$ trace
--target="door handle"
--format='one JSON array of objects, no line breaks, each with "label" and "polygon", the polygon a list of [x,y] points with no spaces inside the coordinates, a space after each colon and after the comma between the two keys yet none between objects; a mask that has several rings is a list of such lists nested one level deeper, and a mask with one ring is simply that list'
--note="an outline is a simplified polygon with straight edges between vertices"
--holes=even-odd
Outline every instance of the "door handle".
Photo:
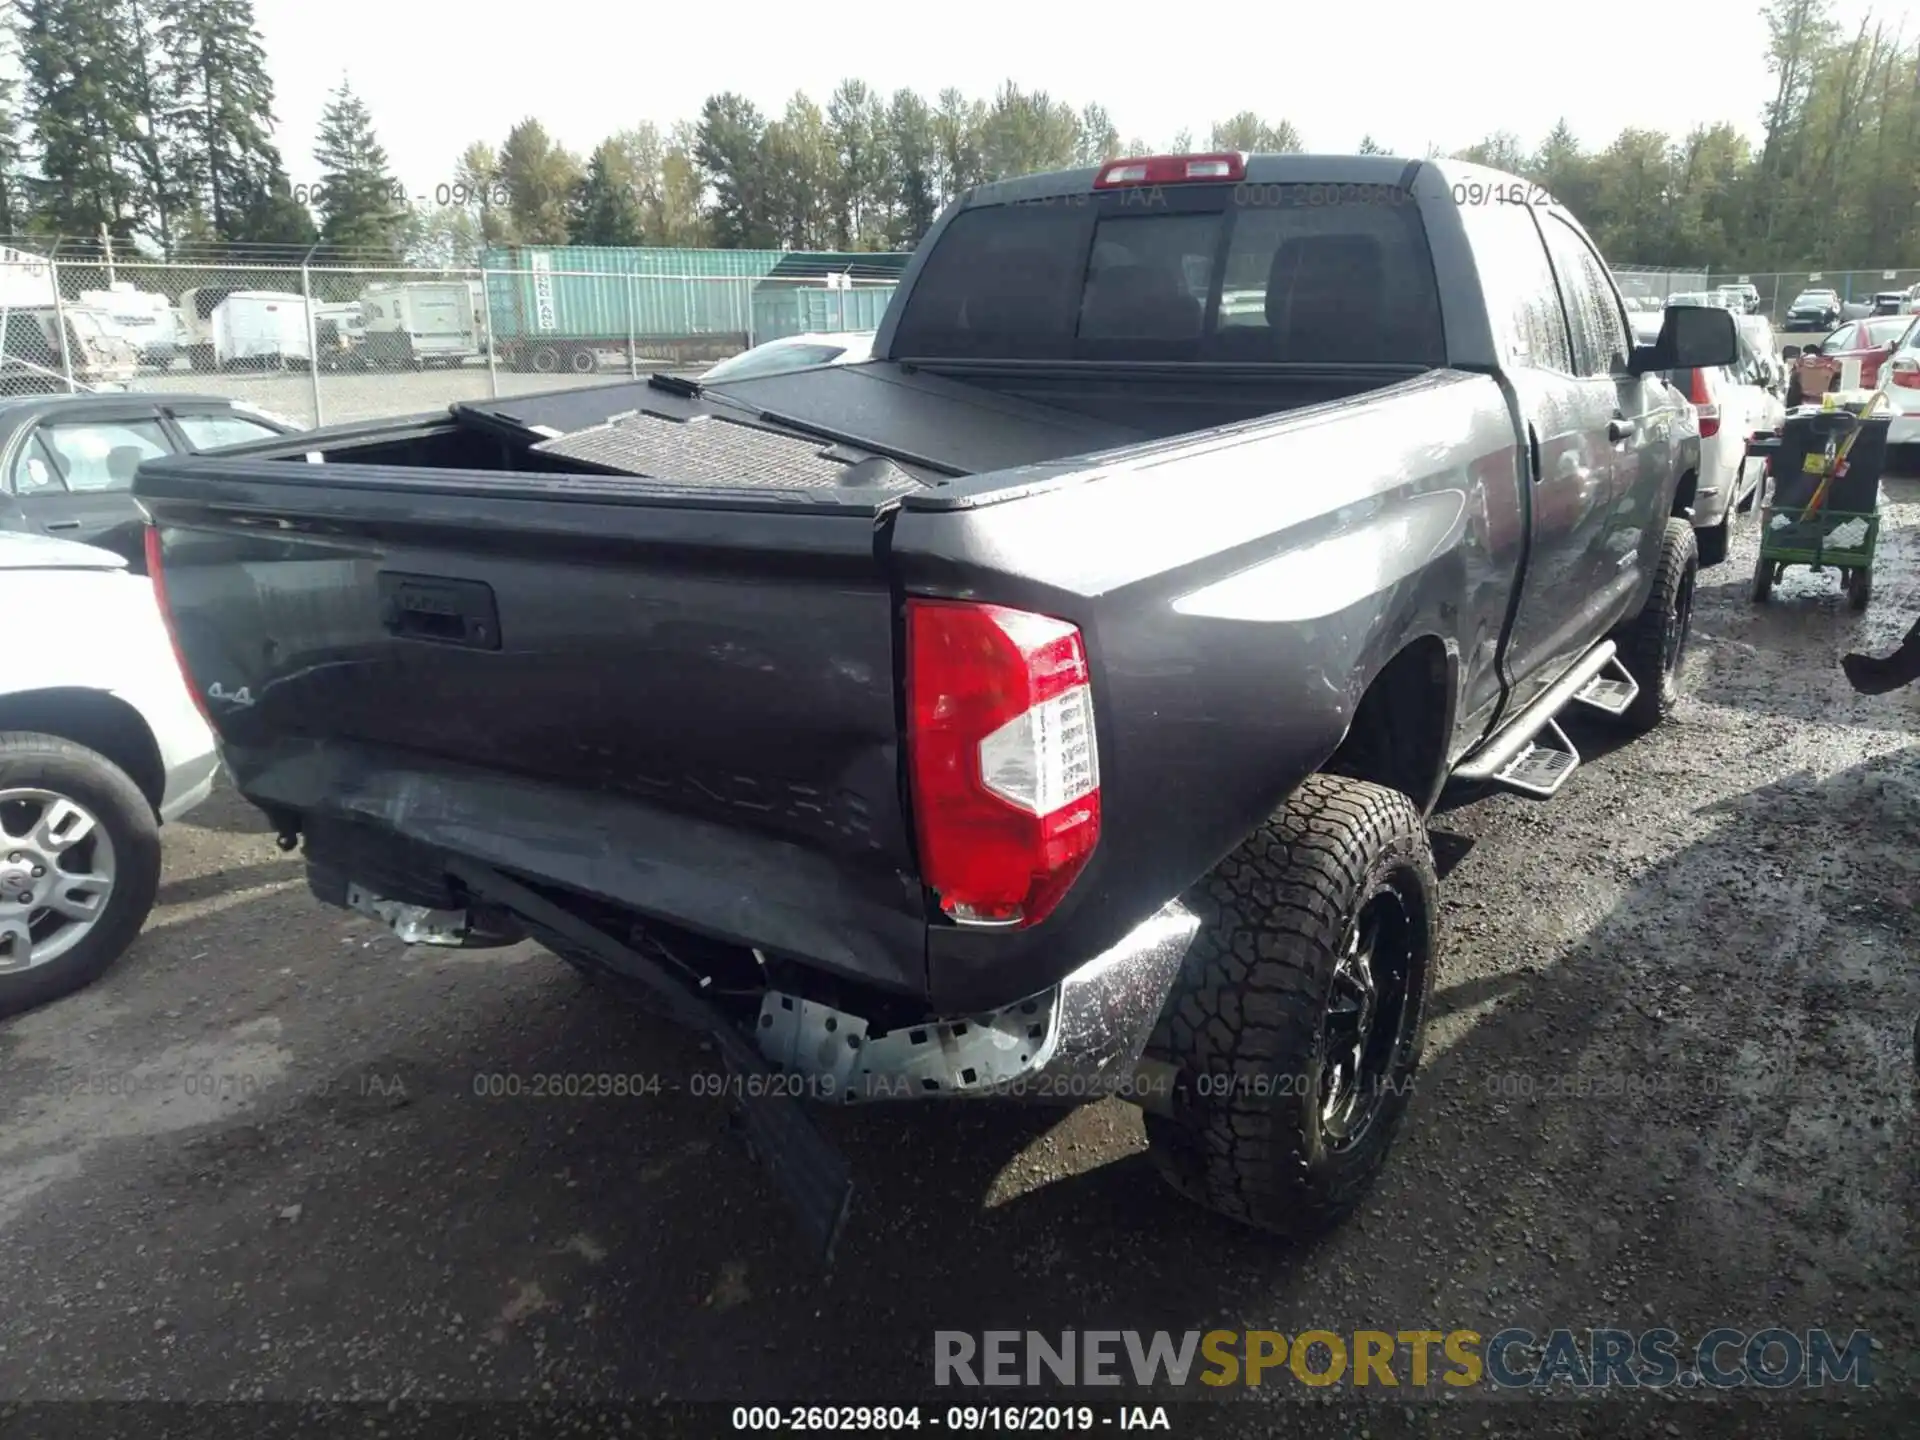
[{"label": "door handle", "polygon": [[1617,443],[1631,438],[1636,430],[1636,422],[1623,416],[1616,416],[1609,421],[1607,430],[1609,441]]},{"label": "door handle", "polygon": [[81,521],[56,521],[47,523],[45,527],[48,531],[67,530],[75,530],[80,528]]}]

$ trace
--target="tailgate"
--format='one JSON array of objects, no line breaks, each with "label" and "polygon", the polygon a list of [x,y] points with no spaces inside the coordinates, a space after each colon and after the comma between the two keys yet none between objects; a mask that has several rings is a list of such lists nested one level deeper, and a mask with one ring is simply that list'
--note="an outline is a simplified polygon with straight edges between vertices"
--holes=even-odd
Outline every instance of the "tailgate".
[{"label": "tailgate", "polygon": [[283,461],[245,466],[184,456],[144,467],[137,489],[159,532],[168,602],[186,665],[212,712],[236,783],[254,802],[329,817],[367,820],[418,843],[594,894],[734,943],[761,947],[906,991],[924,989],[924,915],[904,816],[895,689],[895,602],[881,565],[874,513],[703,509],[614,493],[454,494],[403,477],[376,482]]}]

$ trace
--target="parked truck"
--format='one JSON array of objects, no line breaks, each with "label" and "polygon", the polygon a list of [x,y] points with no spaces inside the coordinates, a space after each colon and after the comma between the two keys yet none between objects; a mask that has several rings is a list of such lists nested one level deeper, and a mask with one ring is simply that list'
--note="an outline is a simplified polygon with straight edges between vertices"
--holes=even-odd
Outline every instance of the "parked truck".
[{"label": "parked truck", "polygon": [[426,281],[371,285],[360,298],[365,322],[364,337],[368,361],[375,366],[424,369],[433,366],[457,366],[483,353],[483,327],[476,309],[473,284],[463,279]]},{"label": "parked truck", "polygon": [[[425,944],[492,945],[532,936],[585,972],[637,993],[711,1041],[753,1138],[814,1242],[831,1249],[853,1181],[796,1099],[1125,1098],[1143,1107],[1152,1156],[1179,1191],[1245,1223],[1293,1236],[1334,1224],[1360,1201],[1408,1108],[1436,975],[1439,895],[1425,817],[1450,788],[1554,796],[1580,761],[1556,717],[1577,706],[1637,732],[1672,713],[1687,652],[1697,561],[1693,529],[1677,516],[1670,371],[1735,360],[1729,311],[1671,309],[1652,344],[1635,345],[1611,274],[1578,222],[1521,180],[1455,161],[1220,154],[1146,158],[977,186],[944,210],[909,265],[867,360],[705,386],[680,378],[508,399],[141,466],[153,572],[190,690],[204,703],[236,785],[305,860],[313,893]],[[1221,315],[1222,292],[1262,297]]]}]

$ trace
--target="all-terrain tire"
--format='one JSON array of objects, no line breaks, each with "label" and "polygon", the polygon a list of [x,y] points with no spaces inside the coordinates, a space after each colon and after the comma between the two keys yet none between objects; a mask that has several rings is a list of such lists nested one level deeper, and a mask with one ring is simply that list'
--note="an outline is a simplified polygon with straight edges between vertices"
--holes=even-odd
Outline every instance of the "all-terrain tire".
[{"label": "all-terrain tire", "polygon": [[20,731],[0,733],[0,793],[19,788],[63,795],[92,813],[110,840],[114,854],[114,888],[93,930],[57,958],[13,973],[0,972],[0,1017],[18,1013],[83,987],[106,971],[136,938],[155,902],[162,863],[157,821],[151,804],[124,770],[95,751],[51,735]]},{"label": "all-terrain tire", "polygon": [[1668,519],[1665,525],[1653,588],[1641,612],[1616,633],[1620,659],[1639,687],[1639,694],[1622,716],[1623,724],[1638,733],[1650,730],[1672,715],[1680,695],[1679,678],[1687,655],[1696,579],[1700,561],[1694,529],[1683,519]]},{"label": "all-terrain tire", "polygon": [[[1146,1115],[1151,1156],[1163,1176],[1178,1192],[1230,1218],[1293,1239],[1331,1228],[1356,1207],[1382,1166],[1412,1093],[1433,981],[1438,884],[1423,816],[1408,797],[1379,785],[1332,775],[1314,775],[1266,823],[1184,897],[1201,924],[1148,1046],[1148,1055],[1177,1067],[1172,1116]],[[1370,1120],[1345,1147],[1330,1144],[1320,1120],[1327,1084],[1327,1021],[1341,955],[1374,901],[1401,921],[1407,957],[1391,1028],[1380,1032],[1383,1082]]]}]

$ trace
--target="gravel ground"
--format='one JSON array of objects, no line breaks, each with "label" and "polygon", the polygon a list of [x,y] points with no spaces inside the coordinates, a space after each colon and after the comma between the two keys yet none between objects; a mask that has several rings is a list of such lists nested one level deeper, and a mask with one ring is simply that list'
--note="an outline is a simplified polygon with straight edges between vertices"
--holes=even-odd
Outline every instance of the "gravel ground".
[{"label": "gravel ground", "polygon": [[[939,1107],[825,1116],[864,1190],[830,1284],[799,1258],[783,1207],[728,1133],[720,1105],[671,1088],[711,1064],[691,1042],[613,1004],[534,947],[464,956],[402,948],[364,921],[317,906],[246,806],[226,792],[167,835],[167,876],[147,932],[94,989],[0,1027],[0,1067],[15,1105],[0,1138],[0,1398],[655,1397],[892,1403],[929,1394],[934,1329],[1503,1328],[1829,1326],[1876,1336],[1877,1396],[1920,1405],[1920,1264],[1912,1050],[1920,944],[1920,753],[1912,740],[1920,693],[1857,698],[1835,667],[1844,649],[1889,649],[1920,609],[1920,483],[1896,480],[1871,612],[1850,614],[1831,579],[1795,570],[1764,609],[1746,600],[1754,527],[1749,517],[1726,564],[1702,575],[1686,699],[1674,723],[1631,745],[1579,727],[1586,764],[1550,806],[1500,796],[1437,816],[1449,938],[1429,1059],[1397,1152],[1361,1217],[1315,1246],[1280,1248],[1177,1202],[1148,1173],[1137,1114],[1113,1101],[1067,1114]],[[1675,1393],[1573,1404],[1410,1396],[1316,1433],[1897,1433],[1889,1412],[1829,1391],[1739,1408]],[[631,1099],[481,1098],[476,1076],[659,1075],[665,1092]],[[1262,1434],[1309,1411],[1291,1383],[1205,1413],[1182,1407],[1176,1430]]]}]

